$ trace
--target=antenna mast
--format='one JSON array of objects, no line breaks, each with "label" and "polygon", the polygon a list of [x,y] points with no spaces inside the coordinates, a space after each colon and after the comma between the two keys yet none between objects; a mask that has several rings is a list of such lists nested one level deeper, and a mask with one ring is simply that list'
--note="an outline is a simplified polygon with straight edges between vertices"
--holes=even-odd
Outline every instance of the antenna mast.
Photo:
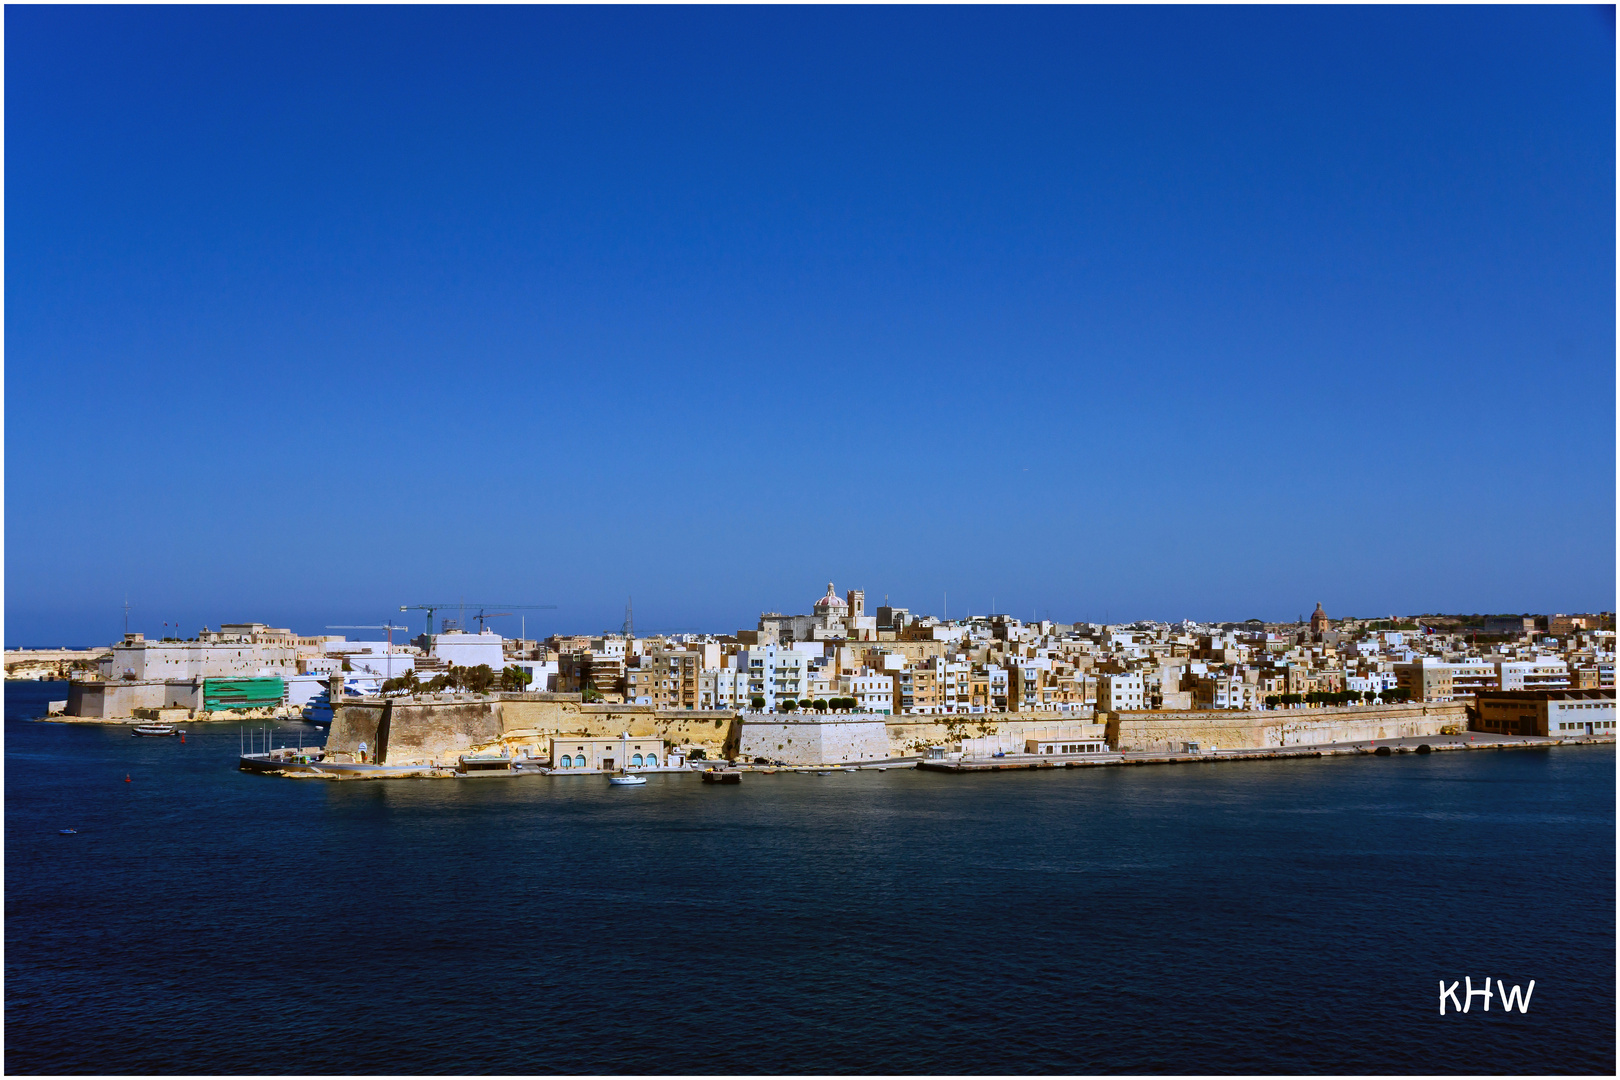
[{"label": "antenna mast", "polygon": [[628,639],[634,636],[633,612],[632,602],[633,597],[627,597],[627,601],[622,629],[623,636]]}]

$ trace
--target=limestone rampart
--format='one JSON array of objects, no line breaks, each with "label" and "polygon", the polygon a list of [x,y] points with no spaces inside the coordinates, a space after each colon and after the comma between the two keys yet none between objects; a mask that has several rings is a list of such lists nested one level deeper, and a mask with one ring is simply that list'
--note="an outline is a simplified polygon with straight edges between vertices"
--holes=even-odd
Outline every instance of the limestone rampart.
[{"label": "limestone rampart", "polygon": [[7,649],[4,653],[5,678],[9,680],[69,680],[77,673],[87,670],[94,672],[98,661],[110,655],[111,649],[65,649]]},{"label": "limestone rampart", "polygon": [[1005,744],[1005,749],[1021,751],[1027,739],[1061,732],[1068,733],[1083,729],[1085,738],[1102,738],[1102,728],[1075,714],[1059,712],[1023,713],[995,713],[924,716],[906,715],[885,717],[893,756],[915,756],[930,747],[953,746],[968,740],[991,740]]},{"label": "limestone rampart", "polygon": [[888,760],[892,756],[883,716],[867,714],[796,719],[782,716],[755,716],[742,718],[740,725],[738,754],[745,759],[762,758],[797,765],[815,765]]},{"label": "limestone rampart", "polygon": [[1264,749],[1439,735],[1445,727],[1460,731],[1468,726],[1463,703],[1414,703],[1407,704],[1252,711],[1123,712],[1106,715],[1106,741],[1113,750],[1136,752],[1181,751],[1188,742],[1223,749]]},{"label": "limestone rampart", "polygon": [[698,746],[716,758],[736,743],[735,712],[664,711],[648,706],[583,703],[578,694],[496,694],[422,698],[361,699],[337,706],[326,746],[333,753],[355,754],[363,740],[373,760],[383,764],[449,763],[463,753],[501,747],[520,755],[545,758],[553,735],[616,736],[627,731],[631,736],[662,737],[669,746]]},{"label": "limestone rampart", "polygon": [[[524,693],[346,702],[337,708],[327,746],[333,751],[354,754],[363,740],[373,758],[387,764],[445,763],[464,753],[501,746],[517,754],[545,758],[553,735],[661,737],[669,747],[699,747],[711,757],[734,757],[744,752],[742,735],[746,724],[789,722],[783,717],[761,717],[725,711],[660,710],[656,707],[582,702],[577,694]],[[1416,703],[1403,705],[1252,711],[1188,711],[1105,714],[1106,725],[1085,724],[1066,713],[1004,713],[925,716],[852,716],[847,719],[884,725],[890,757],[917,756],[930,747],[959,745],[970,739],[983,749],[992,742],[1011,752],[1021,750],[1026,740],[1082,728],[1086,738],[1102,736],[1113,750],[1178,751],[1190,742],[1227,749],[1265,749],[1439,734],[1444,727],[1466,728],[1465,707],[1459,703]],[[771,741],[769,757],[787,760]]]}]

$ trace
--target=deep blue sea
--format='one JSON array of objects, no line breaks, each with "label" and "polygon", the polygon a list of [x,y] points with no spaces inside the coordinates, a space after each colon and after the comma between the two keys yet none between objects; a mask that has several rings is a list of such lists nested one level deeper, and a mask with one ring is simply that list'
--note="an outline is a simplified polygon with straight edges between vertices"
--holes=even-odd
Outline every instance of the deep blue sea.
[{"label": "deep blue sea", "polygon": [[[188,725],[188,740],[132,738],[124,728],[30,723],[62,684],[6,684],[5,1070],[12,1073],[1309,1072],[1613,1072],[1615,1068],[1615,752],[1609,747],[958,776],[903,771],[747,777],[741,786],[704,786],[693,776],[655,776],[644,789],[612,789],[599,777],[333,783],[248,776],[235,771],[236,726]],[[1536,983],[1529,1013],[1438,1014],[1438,982]]]}]

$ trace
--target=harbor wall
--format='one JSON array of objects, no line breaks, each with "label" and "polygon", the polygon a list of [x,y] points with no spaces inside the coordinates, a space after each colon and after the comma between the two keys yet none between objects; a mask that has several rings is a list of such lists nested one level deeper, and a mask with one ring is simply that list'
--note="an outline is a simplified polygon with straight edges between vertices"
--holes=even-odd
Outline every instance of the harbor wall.
[{"label": "harbor wall", "polygon": [[1242,711],[1128,712],[1106,714],[1106,742],[1118,751],[1151,752],[1182,751],[1188,742],[1197,742],[1204,749],[1264,749],[1439,735],[1445,727],[1460,731],[1467,728],[1465,704],[1454,702],[1287,710]]},{"label": "harbor wall", "polygon": [[526,693],[346,702],[336,708],[327,746],[334,752],[354,754],[363,740],[374,759],[386,764],[446,763],[472,751],[503,747],[517,754],[545,758],[553,735],[659,737],[670,747],[701,747],[709,757],[763,756],[786,761],[789,736],[820,758],[805,764],[865,759],[874,754],[879,724],[887,742],[887,757],[920,756],[928,747],[954,747],[973,739],[975,750],[1021,752],[1027,739],[1062,734],[1104,738],[1113,750],[1180,751],[1188,742],[1228,749],[1262,749],[1440,734],[1443,728],[1466,729],[1466,709],[1460,702],[1287,710],[1146,712],[1103,714],[1104,724],[1089,724],[1062,713],[800,718],[715,711],[667,711],[648,706],[583,703],[577,694]]},{"label": "harbor wall", "polygon": [[105,719],[131,719],[135,709],[196,708],[200,691],[195,682],[182,680],[123,680],[119,681],[72,681],[68,690],[66,716]]},{"label": "harbor wall", "polygon": [[891,755],[891,744],[883,718],[857,716],[796,719],[772,716],[768,719],[757,717],[743,718],[739,725],[739,755],[747,761],[759,757],[796,765],[814,765],[887,760]]},{"label": "harbor wall", "polygon": [[696,746],[717,757],[736,744],[735,712],[664,711],[648,706],[582,703],[578,694],[529,694],[461,695],[440,700],[418,698],[366,699],[337,706],[327,744],[329,752],[354,755],[363,741],[376,762],[393,765],[453,762],[461,754],[500,747],[519,755],[548,758],[551,736],[615,737],[627,731],[632,737],[662,737],[668,746]]},{"label": "harbor wall", "polygon": [[995,747],[1011,752],[1022,752],[1027,739],[1062,734],[1088,738],[1102,738],[1102,727],[1072,713],[1048,712],[1044,713],[999,713],[885,717],[891,746],[891,756],[918,756],[930,747],[953,747],[973,739],[976,747],[993,753]]}]

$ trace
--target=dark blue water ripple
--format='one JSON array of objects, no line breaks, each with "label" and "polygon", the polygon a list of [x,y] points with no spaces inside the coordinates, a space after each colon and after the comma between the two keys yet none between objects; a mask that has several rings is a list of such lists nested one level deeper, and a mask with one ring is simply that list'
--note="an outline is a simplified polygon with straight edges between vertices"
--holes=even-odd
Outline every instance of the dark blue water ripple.
[{"label": "dark blue water ripple", "polygon": [[[741,787],[706,787],[690,777],[656,777],[644,789],[610,789],[599,777],[340,784],[243,776],[233,770],[237,729],[193,726],[188,741],[132,739],[121,729],[25,723],[60,687],[6,686],[6,1069],[11,1072],[902,1072],[1612,1072],[1615,1064],[1614,751],[1594,748],[960,777],[902,772],[749,778]],[[1438,1016],[1438,979],[1537,980],[1531,1012]]]}]

